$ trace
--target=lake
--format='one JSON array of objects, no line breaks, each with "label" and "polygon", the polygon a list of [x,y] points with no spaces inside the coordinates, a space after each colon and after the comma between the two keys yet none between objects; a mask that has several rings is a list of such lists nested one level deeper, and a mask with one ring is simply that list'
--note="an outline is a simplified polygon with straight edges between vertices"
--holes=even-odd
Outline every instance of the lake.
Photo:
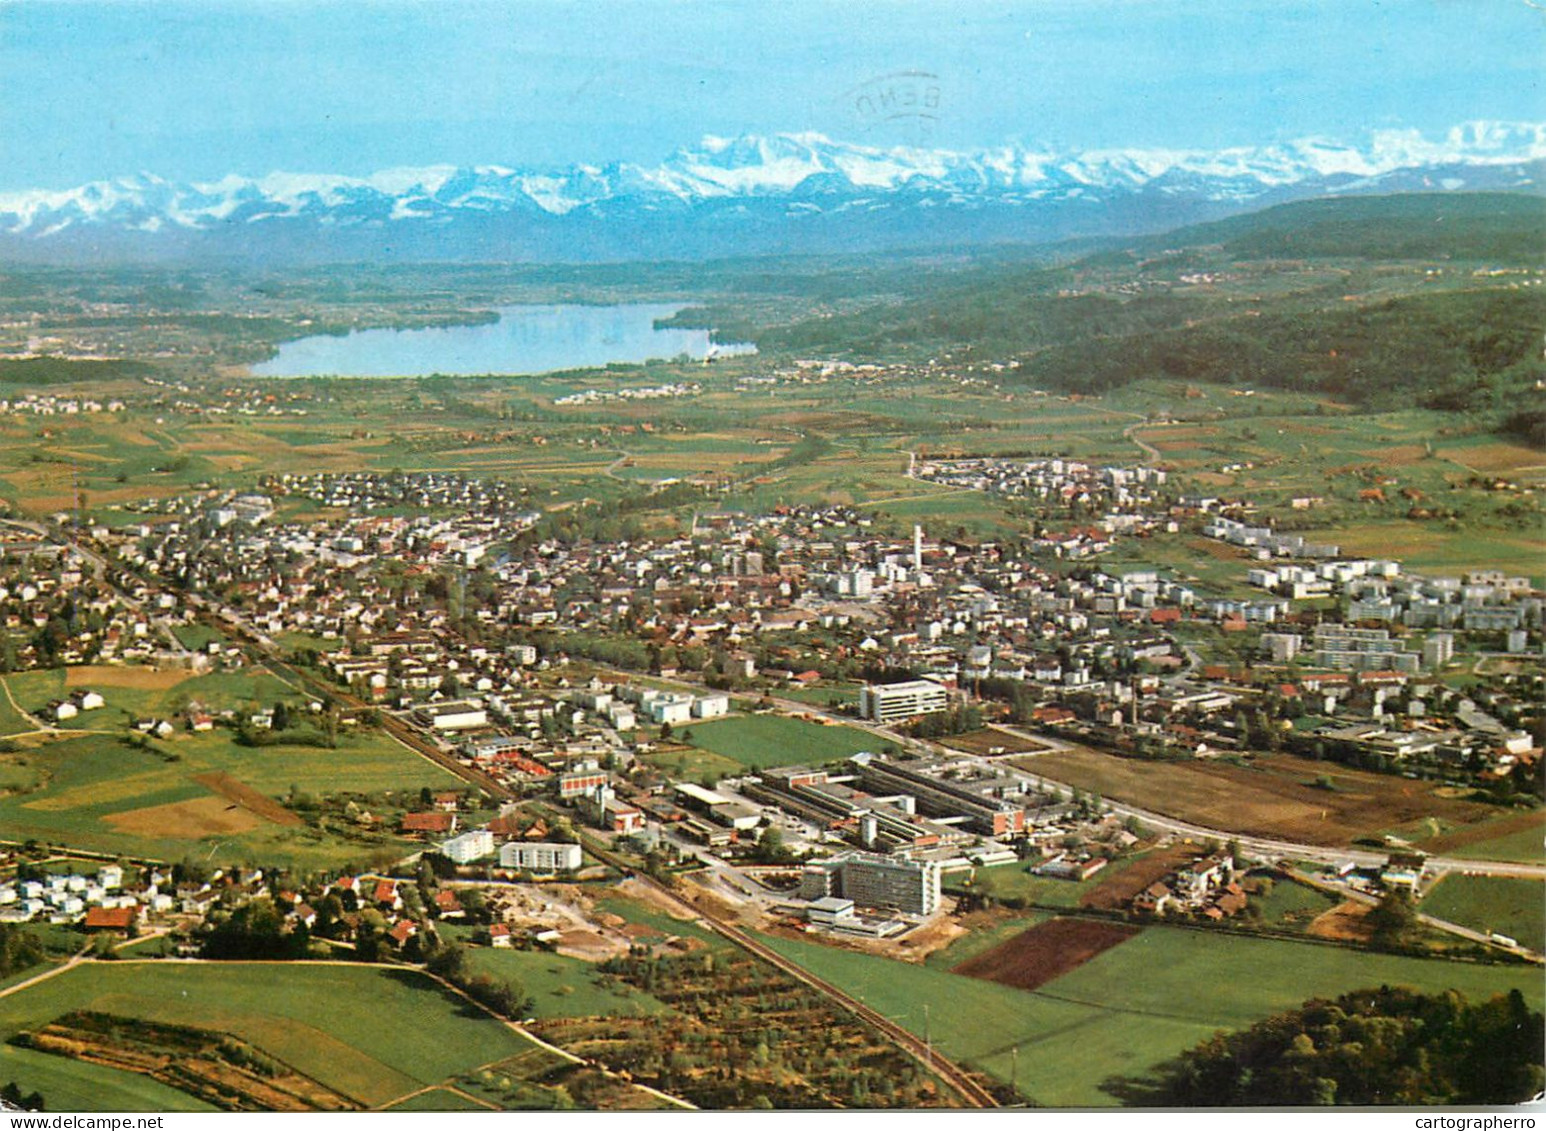
[{"label": "lake", "polygon": [[708,330],[654,328],[655,320],[669,318],[682,308],[679,304],[628,304],[605,306],[556,304],[496,307],[500,320],[487,324],[419,329],[371,329],[338,336],[320,335],[282,343],[276,357],[252,367],[254,375],[268,377],[342,376],[379,377],[504,374],[527,375],[687,356],[695,358],[753,352],[755,347],[745,344],[711,344]]}]

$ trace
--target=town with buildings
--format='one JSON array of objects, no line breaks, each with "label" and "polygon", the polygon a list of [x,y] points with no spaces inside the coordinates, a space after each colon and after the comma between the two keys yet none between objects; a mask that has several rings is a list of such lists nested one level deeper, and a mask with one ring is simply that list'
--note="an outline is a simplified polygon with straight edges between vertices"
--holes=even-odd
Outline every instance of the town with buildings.
[{"label": "town with buildings", "polygon": [[[140,664],[199,672],[237,671],[276,656],[303,667],[312,683],[290,708],[358,727],[381,719],[484,787],[400,813],[396,830],[467,877],[569,876],[596,862],[575,835],[551,842],[516,815],[532,799],[606,843],[673,862],[707,861],[717,894],[766,918],[849,937],[896,938],[942,913],[944,877],[1025,859],[1037,875],[1087,881],[1137,838],[1034,773],[1035,759],[1003,759],[1005,749],[1058,749],[1071,742],[1148,758],[1236,759],[1253,747],[1288,750],[1413,779],[1528,788],[1542,751],[1514,721],[1540,682],[1504,680],[1465,695],[1439,677],[1463,656],[1541,654],[1542,599],[1526,580],[1498,573],[1419,577],[1392,560],[1351,559],[1221,518],[1210,506],[1166,494],[1163,471],[962,460],[921,466],[915,474],[969,489],[1032,495],[1057,507],[1077,503],[1111,540],[1145,524],[1192,523],[1267,560],[1242,571],[1268,597],[1226,600],[1153,571],[1106,572],[1097,564],[1052,570],[1032,545],[880,536],[852,509],[812,507],[696,514],[695,535],[609,545],[538,538],[539,511],[506,483],[428,473],[275,476],[260,493],[207,492],[133,505],[118,525],[12,528],[0,591],[11,673],[62,664]],[[824,765],[778,765],[718,781],[671,780],[651,753],[683,729],[750,711],[866,727],[874,748]],[[265,890],[249,876],[179,884],[153,868],[127,888],[119,864],[88,874],[49,875],[0,887],[5,920],[102,925],[196,917],[203,894]],[[1131,896],[1133,913],[1235,916],[1247,903],[1231,863],[1192,862]],[[275,707],[216,710],[195,699],[174,716],[126,718],[122,725],[149,737],[274,727]],[[35,712],[43,729],[114,714],[111,695],[81,686]],[[999,723],[1002,743],[973,754],[937,745],[920,721]],[[386,938],[400,946],[422,916],[457,915],[455,897],[407,912],[391,897]],[[1201,661],[1189,625],[1241,639],[1233,664]],[[768,828],[780,829],[786,886],[768,886],[761,844]],[[329,888],[291,893],[286,913],[309,926]],[[291,500],[322,503],[335,518],[290,521],[281,517]],[[840,684],[859,688],[852,698],[813,707],[809,692]],[[187,646],[188,627],[218,628],[203,646]],[[488,789],[515,800],[487,813]],[[370,877],[379,898],[394,882]]]},{"label": "town with buildings", "polygon": [[351,1112],[358,1120],[500,1113],[1021,1110],[1054,1126],[1084,1110],[1513,1110],[1546,1094],[1546,375],[1540,90],[1541,4],[1142,4],[888,5],[710,4],[202,5],[196,14],[90,0],[0,6],[0,989],[0,1113],[68,1129],[76,1111],[161,1127],[153,1112]]}]

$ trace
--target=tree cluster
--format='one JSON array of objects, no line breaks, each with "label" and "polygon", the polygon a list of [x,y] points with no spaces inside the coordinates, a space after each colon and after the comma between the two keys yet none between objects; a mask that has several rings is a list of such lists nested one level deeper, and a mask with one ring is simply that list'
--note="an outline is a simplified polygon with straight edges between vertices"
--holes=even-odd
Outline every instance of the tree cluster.
[{"label": "tree cluster", "polygon": [[0,977],[6,977],[41,962],[44,956],[44,947],[36,935],[17,924],[0,923]]},{"label": "tree cluster", "polygon": [[41,1112],[47,1110],[44,1099],[40,1092],[36,1091],[23,1095],[18,1084],[14,1081],[9,1081],[4,1086],[0,1086],[0,1097],[13,1107],[30,1112]]},{"label": "tree cluster", "polygon": [[1385,987],[1346,994],[1331,1002],[1314,1000],[1295,1011],[1269,1018],[1244,1031],[1216,1036],[1179,1057],[1162,1080],[1158,1103],[1194,1107],[1237,1106],[1516,1104],[1539,1093],[1543,1085],[1543,1016],[1530,1010],[1518,990],[1473,1005],[1455,991],[1429,996],[1405,988]]},{"label": "tree cluster", "polygon": [[292,929],[286,930],[283,918],[273,902],[266,897],[252,900],[235,909],[228,917],[216,923],[205,937],[201,953],[204,958],[232,960],[291,960],[305,958],[309,951],[310,935],[304,924],[298,924]]}]

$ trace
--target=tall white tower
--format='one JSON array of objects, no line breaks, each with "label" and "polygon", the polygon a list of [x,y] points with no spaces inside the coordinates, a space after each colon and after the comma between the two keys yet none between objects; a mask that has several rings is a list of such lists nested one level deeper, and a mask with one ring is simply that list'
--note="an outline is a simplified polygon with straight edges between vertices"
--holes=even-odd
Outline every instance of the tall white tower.
[{"label": "tall white tower", "polygon": [[920,525],[915,523],[914,534],[913,563],[915,572],[920,575],[923,571],[923,533]]}]

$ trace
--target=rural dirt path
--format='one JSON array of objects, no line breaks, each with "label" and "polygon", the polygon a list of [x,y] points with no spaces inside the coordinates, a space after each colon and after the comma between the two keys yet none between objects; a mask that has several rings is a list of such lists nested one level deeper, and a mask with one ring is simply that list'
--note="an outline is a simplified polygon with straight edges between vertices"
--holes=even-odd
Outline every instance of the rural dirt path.
[{"label": "rural dirt path", "polygon": [[1138,447],[1147,458],[1157,463],[1163,460],[1163,456],[1161,452],[1136,434],[1138,429],[1149,426],[1153,423],[1145,416],[1135,413],[1128,413],[1138,418],[1134,423],[1126,427],[1122,433],[1123,438]]},{"label": "rural dirt path", "polygon": [[4,677],[0,677],[0,689],[4,690],[6,698],[13,710],[23,718],[31,722],[36,730],[24,733],[52,733],[53,728],[48,726],[29,712],[22,708],[13,695],[8,682]]},{"label": "rural dirt path", "polygon": [[78,951],[67,960],[37,975],[0,990],[0,998],[4,998],[55,977],[76,966],[88,957],[91,947],[87,946]]}]

